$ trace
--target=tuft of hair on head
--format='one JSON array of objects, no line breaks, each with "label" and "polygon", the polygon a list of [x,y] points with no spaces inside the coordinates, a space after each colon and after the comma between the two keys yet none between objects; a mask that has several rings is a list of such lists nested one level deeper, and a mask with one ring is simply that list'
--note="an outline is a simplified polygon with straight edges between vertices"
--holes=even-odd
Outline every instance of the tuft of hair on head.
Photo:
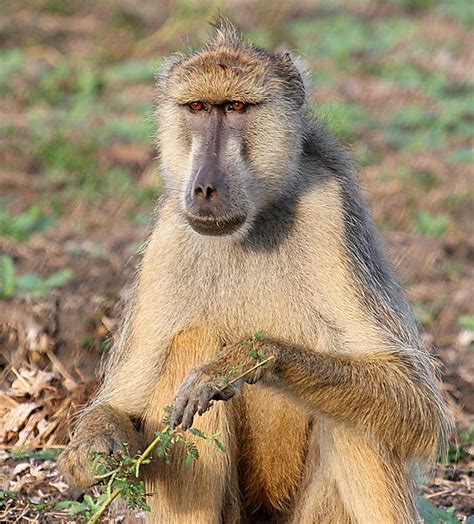
[{"label": "tuft of hair on head", "polygon": [[241,33],[227,17],[219,13],[210,25],[215,29],[209,41],[201,49],[187,55],[181,55],[165,63],[158,77],[158,88],[157,101],[163,100],[162,96],[181,105],[187,104],[195,100],[203,100],[213,104],[220,104],[228,100],[240,100],[249,104],[260,104],[276,97],[288,107],[299,108],[306,102],[305,76],[289,53],[275,53],[261,49],[246,41]]},{"label": "tuft of hair on head", "polygon": [[214,27],[214,32],[208,44],[208,49],[213,49],[221,47],[237,48],[245,47],[246,45],[243,35],[232,22],[230,19],[225,16],[222,12],[218,12],[210,23],[211,27]]}]

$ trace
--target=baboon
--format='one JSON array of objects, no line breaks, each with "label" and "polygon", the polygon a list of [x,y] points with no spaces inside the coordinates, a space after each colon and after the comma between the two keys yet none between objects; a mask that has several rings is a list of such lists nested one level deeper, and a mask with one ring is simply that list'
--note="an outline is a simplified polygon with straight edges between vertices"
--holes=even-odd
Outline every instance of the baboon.
[{"label": "baboon", "polygon": [[[157,217],[143,257],[133,302],[108,364],[99,393],[80,416],[72,441],[63,454],[59,463],[69,483],[83,488],[92,484],[91,451],[114,451],[127,442],[132,451],[141,449],[162,426],[163,407],[172,404],[171,422],[187,429],[200,414],[198,427],[209,435],[221,430],[226,454],[197,440],[201,458],[189,467],[176,455],[169,466],[154,460],[145,476],[151,499],[150,522],[199,524],[253,522],[393,524],[412,523],[417,519],[412,472],[416,463],[434,456],[451,431],[451,418],[441,395],[432,358],[422,342],[407,299],[392,274],[357,183],[350,157],[309,109],[306,78],[297,60],[287,53],[272,53],[247,43],[229,21],[219,21],[208,44],[196,52],[175,56],[163,65],[157,80],[157,135],[164,189],[157,208]],[[266,334],[254,341],[258,348],[266,349],[274,359],[223,391],[221,386],[230,369],[252,365],[248,341],[257,331]]]}]

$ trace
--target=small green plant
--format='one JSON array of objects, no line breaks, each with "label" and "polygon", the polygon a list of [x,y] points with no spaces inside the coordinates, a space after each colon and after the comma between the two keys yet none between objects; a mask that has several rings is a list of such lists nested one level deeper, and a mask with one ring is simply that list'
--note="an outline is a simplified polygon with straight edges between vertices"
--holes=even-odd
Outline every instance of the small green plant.
[{"label": "small green plant", "polygon": [[426,191],[430,191],[439,185],[439,181],[435,174],[429,171],[418,171],[414,173],[412,180],[423,189]]},{"label": "small green plant", "polygon": [[249,356],[256,361],[256,364],[261,365],[261,362],[268,359],[270,355],[270,351],[268,347],[261,348],[255,343],[264,341],[265,336],[265,332],[257,332],[253,337],[244,342],[251,347],[249,352]]},{"label": "small green plant", "polygon": [[418,322],[424,326],[429,326],[434,323],[445,306],[447,301],[446,297],[442,296],[436,296],[433,300],[427,301],[415,301],[414,304],[415,315]]},{"label": "small green plant", "polygon": [[424,211],[418,213],[416,220],[416,231],[425,236],[432,236],[441,237],[447,230],[450,224],[450,219],[449,215],[441,213],[435,215]]},{"label": "small green plant", "polygon": [[3,48],[0,52],[0,88],[3,90],[4,94],[8,94],[13,91],[11,79],[20,72],[24,69],[26,59],[24,51],[18,48],[8,49]]},{"label": "small green plant", "polygon": [[4,237],[20,241],[26,240],[33,234],[43,231],[54,223],[54,218],[48,215],[37,205],[33,205],[23,213],[15,216],[6,211],[0,211],[0,237]]},{"label": "small green plant", "polygon": [[30,449],[18,448],[13,448],[9,450],[12,459],[17,461],[30,459],[34,459],[38,461],[44,461],[48,460],[55,461],[58,457],[62,450],[61,448]]},{"label": "small green plant", "polygon": [[83,518],[80,521],[84,518],[87,518],[89,523],[93,517],[93,515],[97,513],[107,497],[107,492],[97,497],[94,497],[88,494],[84,495],[82,502],[71,500],[60,501],[55,506],[56,509],[64,510],[68,510],[69,513],[73,515],[78,515],[79,518]]},{"label": "small green plant", "polygon": [[451,444],[445,456],[440,457],[441,462],[449,464],[473,461],[474,457],[471,451],[472,451],[474,444],[474,425],[471,425],[467,430],[458,434],[455,442]]},{"label": "small green plant", "polygon": [[[140,479],[140,471],[142,466],[150,463],[153,455],[170,465],[173,450],[176,445],[184,449],[184,464],[190,465],[199,458],[199,452],[195,442],[186,437],[187,432],[205,441],[210,445],[216,445],[221,452],[226,452],[225,446],[219,439],[219,433],[208,436],[198,429],[193,427],[185,431],[171,427],[170,421],[171,407],[166,406],[163,421],[163,429],[155,433],[155,437],[145,450],[134,457],[130,456],[125,442],[125,452],[115,454],[111,456],[106,453],[95,453],[93,457],[93,464],[97,479],[105,483],[105,491],[97,499],[85,502],[87,507],[74,505],[69,507],[74,511],[83,511],[83,515],[87,517],[89,524],[94,524],[98,523],[114,500],[120,496],[127,504],[130,509],[150,510],[146,500],[146,494],[144,481]],[[257,352],[255,342],[261,342],[265,335],[261,332],[256,334],[245,343],[250,347],[249,356],[256,360],[255,365],[235,376],[223,380],[222,390],[239,381],[247,375],[260,367],[265,366],[274,358],[269,352],[268,347]]]},{"label": "small green plant", "polygon": [[66,284],[73,278],[74,274],[71,269],[65,269],[57,272],[45,279],[34,273],[26,273],[22,275],[16,275],[15,266],[13,259],[5,254],[0,257],[0,300],[8,299],[17,296],[27,295],[44,296],[49,291],[54,288],[60,287]]},{"label": "small green plant", "polygon": [[446,155],[445,160],[450,163],[459,164],[472,164],[474,159],[474,150],[470,147],[463,148],[457,149]]},{"label": "small green plant", "polygon": [[[163,420],[164,429],[155,433],[155,437],[144,452],[134,457],[130,456],[125,445],[125,453],[117,453],[111,456],[106,453],[95,453],[93,459],[94,468],[97,480],[106,481],[105,492],[98,497],[93,503],[89,503],[83,514],[89,518],[89,524],[98,523],[112,502],[119,496],[125,501],[130,509],[140,509],[146,511],[150,510],[146,500],[146,494],[144,481],[140,479],[140,470],[143,465],[149,464],[153,453],[167,464],[171,462],[172,449],[177,445],[183,446],[185,450],[184,461],[187,466],[199,458],[198,449],[194,441],[188,439],[184,432],[170,426],[169,417],[172,408],[168,405],[165,409],[166,414]],[[220,450],[224,452],[225,448],[218,438],[218,434],[207,436],[197,428],[189,428],[189,433],[205,440],[209,443],[215,443]]]},{"label": "small green plant", "polygon": [[17,496],[16,493],[9,491],[1,489],[0,490],[0,509],[2,509],[6,506],[8,502],[16,500]]},{"label": "small green plant", "polygon": [[327,121],[329,128],[342,140],[351,140],[361,130],[371,127],[373,123],[370,115],[364,107],[355,103],[340,101],[335,101],[317,106],[317,114]]},{"label": "small green plant", "polygon": [[393,3],[401,6],[407,9],[412,11],[425,10],[433,7],[437,4],[436,0],[392,0]]},{"label": "small green plant", "polygon": [[438,9],[441,14],[451,18],[463,24],[467,27],[470,28],[474,27],[474,11],[472,8],[472,3],[468,0],[442,0],[438,2]]},{"label": "small green plant", "polygon": [[429,524],[459,524],[459,520],[454,514],[454,508],[442,509],[435,506],[426,498],[419,497],[417,501],[417,505],[422,518],[424,523]]},{"label": "small green plant", "polygon": [[463,315],[459,317],[457,322],[460,327],[466,330],[474,332],[474,315]]},{"label": "small green plant", "polygon": [[134,59],[132,60],[125,60],[115,65],[109,66],[104,75],[106,83],[112,85],[121,85],[131,83],[147,83],[153,81],[155,75],[158,68],[157,59],[147,60],[140,60]]},{"label": "small green plant", "polygon": [[0,490],[0,509],[4,509],[6,512],[2,512],[2,516],[7,516],[6,520],[2,520],[1,522],[13,522],[19,520],[9,519],[10,515],[7,513],[14,508],[21,513],[20,520],[23,515],[27,521],[26,515],[33,513],[36,517],[35,522],[39,522],[37,519],[42,517],[55,506],[50,496],[48,496],[38,502],[37,499],[31,499],[23,495],[19,495],[11,492]]}]

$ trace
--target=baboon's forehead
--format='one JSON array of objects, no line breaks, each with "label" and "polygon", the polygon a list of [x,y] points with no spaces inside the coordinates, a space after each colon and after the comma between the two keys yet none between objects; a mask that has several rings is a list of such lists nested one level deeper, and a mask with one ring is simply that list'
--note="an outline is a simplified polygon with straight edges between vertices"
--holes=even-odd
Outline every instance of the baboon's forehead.
[{"label": "baboon's forehead", "polygon": [[223,49],[219,50],[199,52],[179,64],[172,72],[169,84],[169,96],[181,105],[198,100],[216,104],[231,100],[239,100],[250,103],[260,103],[272,96],[281,81],[273,72],[265,55],[250,54],[240,50]]}]

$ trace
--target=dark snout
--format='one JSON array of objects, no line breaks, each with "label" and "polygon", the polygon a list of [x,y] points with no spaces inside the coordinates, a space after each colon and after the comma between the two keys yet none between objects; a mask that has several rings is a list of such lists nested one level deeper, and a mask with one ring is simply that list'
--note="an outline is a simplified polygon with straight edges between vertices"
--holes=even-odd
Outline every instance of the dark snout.
[{"label": "dark snout", "polygon": [[185,218],[194,230],[201,234],[208,235],[224,235],[233,233],[245,222],[246,214],[240,209],[230,188],[227,173],[215,162],[204,162],[197,171],[186,196],[186,203]]},{"label": "dark snout", "polygon": [[217,164],[206,163],[198,170],[191,192],[191,196],[193,207],[200,215],[215,215],[219,213],[219,209],[229,199],[228,188],[225,181],[225,176],[223,171]]}]

